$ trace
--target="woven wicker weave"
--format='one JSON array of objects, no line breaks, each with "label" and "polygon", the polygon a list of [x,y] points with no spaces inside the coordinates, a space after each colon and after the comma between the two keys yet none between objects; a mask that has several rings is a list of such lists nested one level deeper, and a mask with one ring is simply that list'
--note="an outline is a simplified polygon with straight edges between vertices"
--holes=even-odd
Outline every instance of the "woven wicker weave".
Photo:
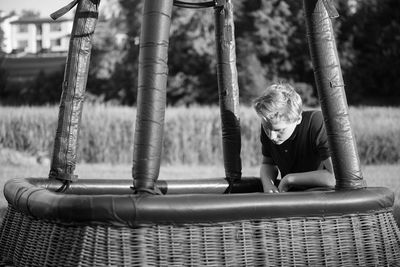
[{"label": "woven wicker weave", "polygon": [[58,224],[32,218],[9,208],[2,228],[0,250],[2,256],[13,261],[16,266],[400,266],[400,233],[390,210],[384,210],[369,214],[354,214],[338,216],[282,218],[224,223],[172,225],[151,225],[134,228],[103,225],[73,226]]}]

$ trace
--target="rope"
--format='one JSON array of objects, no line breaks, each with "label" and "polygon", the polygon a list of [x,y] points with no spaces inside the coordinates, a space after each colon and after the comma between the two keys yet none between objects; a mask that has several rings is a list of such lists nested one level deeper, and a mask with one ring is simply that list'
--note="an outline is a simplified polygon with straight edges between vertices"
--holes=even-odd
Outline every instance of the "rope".
[{"label": "rope", "polygon": [[55,20],[62,16],[70,10],[76,5],[78,4],[79,0],[73,0],[73,1],[51,14],[50,17],[54,20]]},{"label": "rope", "polygon": [[71,182],[72,181],[64,181],[62,186],[54,192],[60,193],[63,193],[69,189]]},{"label": "rope", "polygon": [[156,187],[153,189],[145,189],[147,188],[142,189],[138,189],[134,187],[129,187],[133,190],[134,194],[142,194],[159,195],[163,195],[163,194],[159,188],[157,187]]}]

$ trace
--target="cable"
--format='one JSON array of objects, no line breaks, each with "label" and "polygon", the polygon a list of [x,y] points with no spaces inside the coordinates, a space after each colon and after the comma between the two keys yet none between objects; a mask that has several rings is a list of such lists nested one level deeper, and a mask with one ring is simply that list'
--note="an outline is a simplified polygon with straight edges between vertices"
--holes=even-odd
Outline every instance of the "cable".
[{"label": "cable", "polygon": [[215,1],[201,2],[197,3],[174,0],[174,2],[173,2],[175,6],[186,8],[203,8],[214,7],[215,5]]}]

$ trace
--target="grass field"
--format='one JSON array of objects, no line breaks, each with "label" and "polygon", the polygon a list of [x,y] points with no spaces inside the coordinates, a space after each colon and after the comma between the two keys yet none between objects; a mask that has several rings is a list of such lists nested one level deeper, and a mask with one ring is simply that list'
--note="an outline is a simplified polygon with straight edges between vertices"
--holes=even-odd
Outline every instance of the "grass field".
[{"label": "grass field", "polygon": [[[368,186],[375,187],[389,187],[395,194],[394,215],[398,224],[400,225],[400,165],[371,165],[363,167],[364,178],[367,182]],[[183,165],[179,166],[162,166],[160,171],[159,180],[176,179],[197,179],[217,177],[224,177],[224,171],[223,166],[198,166]],[[100,164],[79,164],[76,169],[76,174],[78,174],[80,179],[131,179],[131,166],[127,164],[122,165]],[[28,163],[23,165],[5,165],[1,166],[0,175],[0,188],[2,189],[6,181],[12,178],[41,177],[47,177],[49,169],[48,164],[41,165]],[[258,167],[243,167],[243,176],[258,176]],[[0,209],[4,210],[7,204],[3,194],[1,194],[0,201]]]},{"label": "grass field", "polygon": [[[174,165],[222,165],[221,125],[220,112],[218,106],[194,106],[192,107],[168,107],[166,111],[164,132],[162,148],[162,163]],[[136,109],[131,107],[127,107],[103,105],[85,105],[82,116],[81,129],[79,136],[79,146],[77,152],[79,162],[99,163],[129,164],[132,160],[132,155]],[[382,107],[351,107],[349,111],[356,140],[361,163],[365,165],[376,164],[400,164],[400,108]],[[52,154],[57,123],[58,106],[36,107],[27,107],[0,107],[0,147],[32,154]],[[260,121],[253,109],[247,106],[240,106],[241,141],[241,154],[242,164],[248,166],[258,165],[261,149],[259,138],[260,132]]]}]

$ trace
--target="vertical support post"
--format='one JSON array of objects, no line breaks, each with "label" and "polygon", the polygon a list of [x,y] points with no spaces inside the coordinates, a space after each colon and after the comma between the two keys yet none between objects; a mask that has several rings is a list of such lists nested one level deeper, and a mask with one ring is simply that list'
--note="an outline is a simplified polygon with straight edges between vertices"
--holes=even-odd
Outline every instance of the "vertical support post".
[{"label": "vertical support post", "polygon": [[241,150],[241,138],[239,112],[239,91],[237,79],[236,59],[235,48],[234,24],[233,19],[233,8],[231,0],[218,0],[215,9],[215,27],[216,43],[217,65],[217,72],[219,95],[219,101],[221,117],[222,138],[223,148],[224,164],[226,177],[229,181],[233,181],[241,179],[242,170],[240,154]]},{"label": "vertical support post", "polygon": [[335,15],[334,9],[331,1],[313,0],[304,0],[304,4],[308,39],[311,56],[318,93],[325,124],[326,127],[336,181],[336,189],[356,189],[365,187],[362,175],[357,148],[349,119],[347,102],[344,89],[344,84],[338,56],[332,24],[329,16],[327,10],[324,5],[328,5],[329,14]]},{"label": "vertical support post", "polygon": [[74,181],[78,177],[73,173],[75,169],[77,158],[78,139],[80,127],[83,103],[85,94],[91,51],[92,39],[97,21],[99,0],[80,0],[77,7],[72,29],[68,55],[64,75],[64,80],[62,86],[62,94],[59,108],[58,123],[55,139],[49,177],[65,181]]},{"label": "vertical support post", "polygon": [[134,186],[137,191],[143,191],[154,192],[155,183],[158,178],[160,167],[162,147],[166,99],[166,88],[168,72],[168,57],[169,35],[173,0],[145,0],[143,10],[143,19],[141,28],[139,62],[138,87],[137,112],[134,145],[132,175],[134,179]]}]

